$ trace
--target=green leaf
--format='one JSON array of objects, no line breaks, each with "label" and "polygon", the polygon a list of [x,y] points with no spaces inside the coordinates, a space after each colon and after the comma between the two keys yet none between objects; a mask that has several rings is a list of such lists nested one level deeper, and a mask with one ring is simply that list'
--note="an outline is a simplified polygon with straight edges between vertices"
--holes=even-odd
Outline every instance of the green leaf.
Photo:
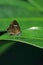
[{"label": "green leaf", "polygon": [[[26,43],[37,47],[43,48],[43,18],[15,18],[13,19],[2,19],[0,23],[0,28],[1,26],[0,30],[0,31],[4,31],[7,30],[7,29],[10,24],[12,20],[16,19],[18,22],[20,26],[22,32],[20,36],[14,35],[16,36],[10,36],[9,33],[3,34],[5,35],[0,36],[0,40],[7,40],[18,41]],[[3,25],[1,25],[1,24],[2,24]]]}]

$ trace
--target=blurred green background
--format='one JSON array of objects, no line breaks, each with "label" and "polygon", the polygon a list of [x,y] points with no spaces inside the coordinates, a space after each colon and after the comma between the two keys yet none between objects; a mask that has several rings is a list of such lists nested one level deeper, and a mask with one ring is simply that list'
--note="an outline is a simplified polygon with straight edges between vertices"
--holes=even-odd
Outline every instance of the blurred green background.
[{"label": "blurred green background", "polygon": [[[13,17],[11,18],[16,17],[43,17],[43,7],[42,0],[41,1],[40,3],[40,0],[0,0],[0,18],[6,18]],[[41,5],[42,5],[42,6],[41,7]]]}]

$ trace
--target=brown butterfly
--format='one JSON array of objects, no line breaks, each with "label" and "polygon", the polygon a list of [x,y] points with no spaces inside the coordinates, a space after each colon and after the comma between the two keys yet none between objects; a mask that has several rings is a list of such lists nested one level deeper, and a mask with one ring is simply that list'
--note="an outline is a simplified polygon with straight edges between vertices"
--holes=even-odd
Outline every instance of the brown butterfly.
[{"label": "brown butterfly", "polygon": [[21,32],[20,27],[17,21],[15,20],[13,21],[12,22],[9,26],[7,30],[9,33],[9,34],[14,35],[22,33]]}]

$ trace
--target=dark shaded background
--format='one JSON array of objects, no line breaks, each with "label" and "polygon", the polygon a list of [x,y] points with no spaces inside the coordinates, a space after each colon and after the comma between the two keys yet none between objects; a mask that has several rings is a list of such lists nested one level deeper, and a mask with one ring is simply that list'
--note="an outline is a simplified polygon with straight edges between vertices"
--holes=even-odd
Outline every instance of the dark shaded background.
[{"label": "dark shaded background", "polygon": [[0,58],[0,65],[43,65],[43,49],[39,48],[26,44],[18,42],[19,43],[16,43],[10,47],[7,51],[2,54]]}]

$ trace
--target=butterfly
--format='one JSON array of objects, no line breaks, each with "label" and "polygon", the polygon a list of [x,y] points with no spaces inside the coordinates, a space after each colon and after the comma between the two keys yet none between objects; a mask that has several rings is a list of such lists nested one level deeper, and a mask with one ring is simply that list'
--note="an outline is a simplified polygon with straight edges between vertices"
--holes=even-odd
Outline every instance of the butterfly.
[{"label": "butterfly", "polygon": [[7,30],[7,32],[11,35],[17,35],[21,33],[21,30],[19,24],[16,20],[13,20],[9,26]]}]

